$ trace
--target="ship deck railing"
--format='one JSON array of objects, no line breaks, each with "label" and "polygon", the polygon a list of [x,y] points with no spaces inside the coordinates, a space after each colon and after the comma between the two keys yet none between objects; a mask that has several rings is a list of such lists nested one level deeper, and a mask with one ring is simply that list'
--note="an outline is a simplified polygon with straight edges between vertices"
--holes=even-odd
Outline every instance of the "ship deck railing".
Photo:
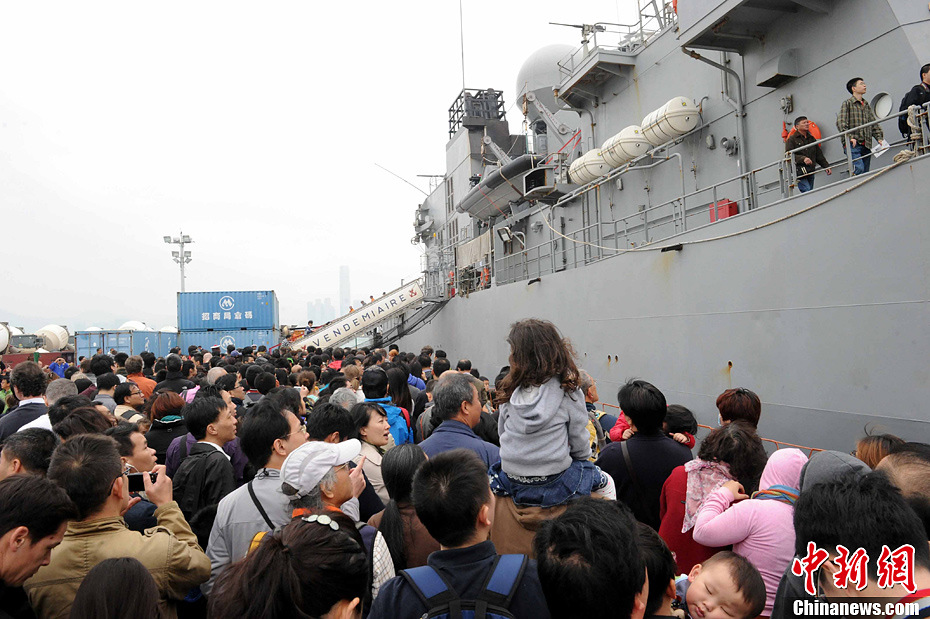
[{"label": "ship deck railing", "polygon": [[633,53],[649,44],[658,34],[677,23],[677,15],[670,2],[651,1],[644,3],[653,9],[651,13],[640,6],[639,20],[632,24],[624,24],[608,22],[598,22],[586,27],[591,29],[585,32],[582,45],[563,57],[557,64],[563,83],[582,67],[590,54],[599,50]]},{"label": "ship deck railing", "polygon": [[[553,273],[590,264],[630,250],[665,241],[684,232],[713,224],[709,215],[714,206],[734,203],[739,213],[771,205],[799,194],[796,167],[792,156],[795,151],[787,152],[781,159],[701,189],[686,191],[682,156],[671,148],[681,142],[679,138],[563,196],[554,206],[563,206],[580,198],[595,201],[591,210],[599,216],[602,211],[600,188],[627,175],[677,161],[682,186],[678,196],[608,221],[583,222],[579,229],[558,232],[549,220],[550,238],[538,244],[521,248],[511,254],[494,257],[492,277],[495,285],[531,280]],[[856,177],[865,179],[892,164],[894,155],[902,147],[920,156],[930,153],[930,125],[928,121],[928,103],[918,114],[921,130],[915,139],[889,141],[890,146],[880,159],[873,156],[871,170]],[[833,143],[848,144],[849,133],[882,124],[886,137],[898,133],[898,119],[905,111],[820,139],[802,148]],[[830,170],[842,172],[831,177],[832,183],[821,182],[819,189],[852,176],[855,164],[860,158],[853,158],[849,148],[844,148],[845,158],[828,166]],[[537,213],[554,207],[547,205],[537,208]],[[818,170],[820,180],[826,177]]]},{"label": "ship deck railing", "polygon": [[[761,437],[759,438],[765,443],[774,446],[775,450],[786,448],[793,448],[798,449],[806,453],[809,459],[815,453],[824,450],[820,448],[804,446],[783,441]],[[601,402],[597,402],[599,406],[616,410],[618,415],[623,413],[619,406]],[[698,428],[710,431],[717,429],[712,426],[702,424],[698,424]]]}]

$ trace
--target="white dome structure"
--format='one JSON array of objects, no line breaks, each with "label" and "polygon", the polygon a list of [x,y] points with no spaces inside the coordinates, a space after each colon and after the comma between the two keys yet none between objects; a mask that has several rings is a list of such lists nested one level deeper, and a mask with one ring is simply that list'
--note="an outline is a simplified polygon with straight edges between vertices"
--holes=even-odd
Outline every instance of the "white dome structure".
[{"label": "white dome structure", "polygon": [[10,327],[3,323],[0,323],[0,354],[5,353],[9,345],[12,336]]},{"label": "white dome structure", "polygon": [[[575,49],[569,45],[556,44],[544,47],[532,53],[524,63],[518,73],[515,91],[517,100],[521,99],[526,93],[531,92],[535,93],[539,101],[554,113],[562,105],[556,102],[553,92],[554,88],[558,87],[562,79],[559,69],[558,62],[568,57]],[[531,110],[530,117],[533,118],[535,110]]]},{"label": "white dome structure", "polygon": [[59,325],[49,324],[36,331],[34,335],[41,336],[44,340],[44,348],[50,351],[56,351],[61,350],[68,345],[70,336],[66,328]]},{"label": "white dome structure", "polygon": [[125,322],[119,326],[117,330],[124,331],[126,330],[131,331],[150,331],[149,327],[142,321],[131,320]]},{"label": "white dome structure", "polygon": [[88,327],[83,331],[88,332],[98,332],[103,331],[103,328],[95,326],[90,326],[92,327]]},{"label": "white dome structure", "polygon": [[159,331],[163,333],[177,334],[179,332],[178,331],[177,327],[171,326],[163,326]]}]

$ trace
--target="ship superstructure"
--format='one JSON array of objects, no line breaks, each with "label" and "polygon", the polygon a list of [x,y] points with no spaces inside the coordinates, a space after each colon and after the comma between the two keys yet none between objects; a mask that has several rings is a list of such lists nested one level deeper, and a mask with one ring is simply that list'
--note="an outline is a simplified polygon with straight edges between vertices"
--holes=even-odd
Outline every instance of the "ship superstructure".
[{"label": "ship superstructure", "polygon": [[[550,46],[534,52],[519,71],[515,94],[493,89],[464,89],[450,106],[445,177],[416,211],[414,242],[424,245],[422,286],[427,306],[403,314],[386,332],[410,350],[426,343],[469,358],[490,376],[507,360],[506,334],[512,321],[531,316],[553,320],[573,342],[606,399],[632,375],[652,380],[673,401],[693,408],[702,423],[715,423],[714,398],[727,387],[744,386],[759,392],[765,404],[760,432],[775,439],[846,450],[871,421],[902,436],[927,436],[930,389],[930,260],[926,110],[915,117],[924,127],[917,141],[906,142],[898,131],[898,101],[917,80],[918,68],[930,59],[930,13],[926,6],[904,0],[683,0],[678,4],[640,0],[637,24],[583,24],[581,47]],[[870,174],[852,176],[853,160],[835,123],[848,78],[862,76],[890,149],[873,161]],[[785,157],[783,129],[802,113],[823,128],[822,146],[833,175],[817,172],[814,191],[799,193],[795,164]],[[513,96],[526,130],[512,135],[504,113],[506,98]]]}]

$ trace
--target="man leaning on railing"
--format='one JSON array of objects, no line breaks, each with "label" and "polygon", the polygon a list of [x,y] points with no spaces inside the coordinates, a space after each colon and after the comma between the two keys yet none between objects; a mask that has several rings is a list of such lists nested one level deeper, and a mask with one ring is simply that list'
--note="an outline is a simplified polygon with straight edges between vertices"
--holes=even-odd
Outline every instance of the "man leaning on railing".
[{"label": "man leaning on railing", "polygon": [[833,174],[819,145],[814,143],[818,141],[809,131],[810,123],[806,116],[799,116],[794,123],[795,130],[788,138],[786,142],[786,153],[797,149],[801,149],[793,153],[794,162],[796,166],[798,182],[797,184],[799,191],[803,193],[812,190],[814,182],[814,172],[817,164],[824,168],[828,175]]}]

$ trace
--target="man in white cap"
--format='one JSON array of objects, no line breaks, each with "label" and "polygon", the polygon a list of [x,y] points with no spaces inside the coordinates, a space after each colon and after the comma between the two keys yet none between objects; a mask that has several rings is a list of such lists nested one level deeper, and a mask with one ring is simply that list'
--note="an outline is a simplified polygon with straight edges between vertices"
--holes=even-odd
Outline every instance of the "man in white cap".
[{"label": "man in white cap", "polygon": [[302,516],[312,510],[326,507],[341,509],[342,504],[354,498],[364,486],[364,479],[359,471],[349,468],[349,463],[360,453],[361,445],[357,439],[351,439],[340,443],[309,442],[292,451],[284,461],[281,469],[282,491],[290,499],[293,510],[292,517]]},{"label": "man in white cap", "polygon": [[[292,451],[284,461],[281,471],[283,493],[289,497],[294,508],[293,517],[301,516],[315,509],[328,509],[339,510],[342,505],[360,494],[365,484],[361,463],[355,468],[350,470],[350,462],[361,452],[361,443],[355,438],[338,443],[328,443],[320,441],[309,442]],[[392,559],[386,543],[380,532],[369,525],[356,522],[373,566],[372,601],[376,598],[382,584],[394,577],[395,573]]]}]

